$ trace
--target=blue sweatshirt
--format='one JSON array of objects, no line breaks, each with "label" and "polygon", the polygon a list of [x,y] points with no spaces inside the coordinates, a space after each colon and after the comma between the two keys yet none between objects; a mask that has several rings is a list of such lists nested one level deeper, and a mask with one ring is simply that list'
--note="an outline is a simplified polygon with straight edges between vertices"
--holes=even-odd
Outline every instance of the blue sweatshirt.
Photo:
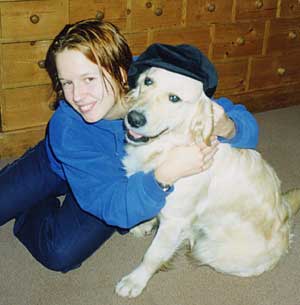
[{"label": "blue sweatshirt", "polygon": [[[82,209],[94,215],[109,224],[123,228],[129,228],[141,222],[156,216],[164,205],[166,197],[172,189],[168,192],[164,192],[156,182],[153,171],[147,174],[139,172],[127,178],[122,162],[124,156],[125,132],[122,120],[107,120],[103,119],[94,123],[87,123],[66,101],[62,100],[49,123],[46,140],[48,157],[53,171],[65,180],[67,180],[78,203]],[[258,127],[256,121],[243,105],[235,105],[227,99],[221,98],[215,102],[223,106],[228,116],[235,122],[236,134],[230,141],[220,137],[220,142],[226,142],[236,147],[247,148],[255,148],[258,140]]]}]

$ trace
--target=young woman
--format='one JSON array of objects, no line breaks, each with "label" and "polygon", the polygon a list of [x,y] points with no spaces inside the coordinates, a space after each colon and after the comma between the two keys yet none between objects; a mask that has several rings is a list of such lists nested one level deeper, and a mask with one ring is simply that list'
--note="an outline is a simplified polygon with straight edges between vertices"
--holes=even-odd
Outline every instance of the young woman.
[{"label": "young woman", "polygon": [[[127,109],[124,96],[127,91],[127,73],[132,61],[132,55],[124,38],[115,26],[109,23],[96,20],[86,20],[65,27],[54,40],[49,49],[47,57],[47,68],[58,98],[58,106],[50,121],[45,139],[28,151],[20,158],[0,171],[0,226],[15,218],[14,233],[37,260],[49,269],[66,272],[77,267],[96,250],[117,230],[122,232],[122,228],[129,228],[156,215],[164,205],[166,197],[173,189],[166,191],[160,186],[165,184],[172,185],[177,179],[203,171],[209,166],[216,149],[216,143],[211,147],[193,145],[175,148],[168,161],[155,171],[148,174],[139,173],[127,178],[121,163],[124,152],[124,134],[122,118]],[[236,128],[220,106],[220,115],[215,127],[219,135],[225,137],[235,134],[232,140],[237,147],[242,142],[244,147],[257,142],[257,126],[252,116],[242,107],[233,106],[229,101],[226,111],[235,120],[234,116],[245,119],[236,121]],[[247,130],[247,141],[243,135],[244,125]],[[65,195],[62,204],[57,197]],[[186,155],[183,162],[177,156]]]}]

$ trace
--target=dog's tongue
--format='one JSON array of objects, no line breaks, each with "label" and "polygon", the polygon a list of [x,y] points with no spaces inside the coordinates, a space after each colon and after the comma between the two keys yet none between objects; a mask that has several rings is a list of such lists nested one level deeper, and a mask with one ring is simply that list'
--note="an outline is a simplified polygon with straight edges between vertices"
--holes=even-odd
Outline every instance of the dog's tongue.
[{"label": "dog's tongue", "polygon": [[129,134],[136,139],[142,138],[144,136],[131,130],[128,130]]}]

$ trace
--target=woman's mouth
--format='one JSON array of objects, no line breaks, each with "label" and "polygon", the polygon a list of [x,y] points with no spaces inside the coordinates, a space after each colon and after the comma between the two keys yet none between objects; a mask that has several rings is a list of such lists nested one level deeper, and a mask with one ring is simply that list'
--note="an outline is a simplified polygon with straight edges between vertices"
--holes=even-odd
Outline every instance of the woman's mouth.
[{"label": "woman's mouth", "polygon": [[78,107],[79,111],[84,114],[90,112],[93,108],[95,106],[96,102],[92,103],[84,105],[79,106],[78,104]]}]

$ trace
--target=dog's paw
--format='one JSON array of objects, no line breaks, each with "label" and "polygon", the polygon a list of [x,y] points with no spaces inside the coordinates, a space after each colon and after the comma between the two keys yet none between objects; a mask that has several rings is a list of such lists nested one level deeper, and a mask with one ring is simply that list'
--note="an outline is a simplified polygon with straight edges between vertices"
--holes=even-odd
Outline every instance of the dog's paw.
[{"label": "dog's paw", "polygon": [[151,234],[152,232],[152,227],[150,228],[151,227],[141,226],[142,225],[135,227],[130,230],[130,235],[131,233],[134,237],[141,238]]},{"label": "dog's paw", "polygon": [[154,230],[155,232],[156,227],[156,223],[157,223],[156,219],[152,219],[152,220],[145,222],[131,229],[130,232],[132,235],[138,238],[144,237],[148,235],[151,235]]},{"label": "dog's paw", "polygon": [[134,298],[141,294],[146,285],[141,281],[130,274],[122,278],[120,282],[116,285],[115,291],[119,296],[123,297]]}]

